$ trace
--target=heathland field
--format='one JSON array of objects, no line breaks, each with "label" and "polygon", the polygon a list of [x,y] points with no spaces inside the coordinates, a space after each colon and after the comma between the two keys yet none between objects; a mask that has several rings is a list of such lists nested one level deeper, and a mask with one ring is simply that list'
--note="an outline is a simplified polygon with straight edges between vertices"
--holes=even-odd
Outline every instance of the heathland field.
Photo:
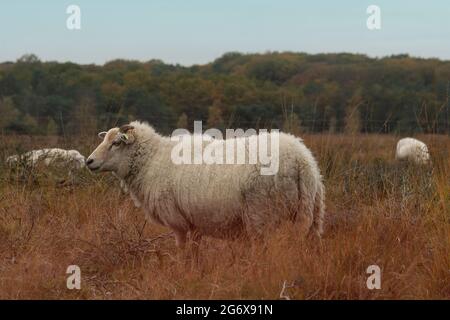
[{"label": "heathland field", "polygon": [[[86,170],[70,178],[63,169],[36,168],[32,172],[19,168],[9,169],[3,161],[7,155],[47,147],[59,147],[78,150],[88,156],[99,141],[94,137],[81,138],[0,136],[0,272],[0,299],[226,299],[278,299],[285,283],[283,295],[292,299],[450,299],[450,140],[448,136],[430,135],[418,136],[429,146],[433,166],[419,166],[394,162],[395,145],[399,137],[388,135],[304,135],[305,142],[316,157],[325,180],[327,209],[325,232],[321,242],[301,241],[293,225],[284,225],[261,240],[250,242],[246,240],[223,241],[209,238],[201,243],[199,266],[193,267],[178,251],[167,229],[145,221],[143,212],[134,206],[128,196],[122,194],[116,181],[110,175],[92,174]],[[68,290],[66,269],[70,265],[79,265],[81,272],[81,290]],[[378,265],[381,269],[381,289],[369,290],[366,285],[369,265]]]}]

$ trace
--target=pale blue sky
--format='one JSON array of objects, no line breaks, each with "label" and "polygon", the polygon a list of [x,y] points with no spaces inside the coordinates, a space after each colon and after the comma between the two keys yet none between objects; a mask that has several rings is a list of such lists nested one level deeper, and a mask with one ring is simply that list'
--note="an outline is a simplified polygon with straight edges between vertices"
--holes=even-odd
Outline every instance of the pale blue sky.
[{"label": "pale blue sky", "polygon": [[[374,56],[407,53],[414,56],[450,59],[450,0],[368,0],[327,1],[323,0],[152,0],[121,1],[117,0],[13,0],[8,2],[1,0],[0,5],[0,61],[13,61],[25,53],[35,53],[43,60],[71,61],[81,63],[99,63],[118,58],[145,60],[160,59],[166,62],[186,65],[208,63],[228,51],[253,52],[278,51],[298,51],[311,53],[328,52],[343,52],[362,53]],[[366,26],[366,8],[372,4],[378,5],[381,9],[382,29],[378,31],[369,31]],[[71,3],[81,7],[81,30],[71,31],[66,28],[66,9]]]}]

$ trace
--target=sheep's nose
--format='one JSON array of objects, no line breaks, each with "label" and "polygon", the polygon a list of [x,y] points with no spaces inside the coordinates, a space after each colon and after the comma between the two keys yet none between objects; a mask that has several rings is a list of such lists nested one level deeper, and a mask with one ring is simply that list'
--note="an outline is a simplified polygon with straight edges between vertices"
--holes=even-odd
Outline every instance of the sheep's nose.
[{"label": "sheep's nose", "polygon": [[86,161],[86,165],[88,166],[94,162],[95,161],[91,158],[88,158]]}]

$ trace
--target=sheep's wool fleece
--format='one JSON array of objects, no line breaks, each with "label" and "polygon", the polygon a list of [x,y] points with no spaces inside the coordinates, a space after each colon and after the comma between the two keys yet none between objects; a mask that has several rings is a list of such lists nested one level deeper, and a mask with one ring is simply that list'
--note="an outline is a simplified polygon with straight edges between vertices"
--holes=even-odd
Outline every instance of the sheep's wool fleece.
[{"label": "sheep's wool fleece", "polygon": [[153,221],[166,226],[175,231],[186,232],[195,230],[199,234],[222,238],[232,237],[243,233],[251,235],[260,235],[266,227],[276,225],[283,221],[290,220],[299,223],[300,229],[305,232],[313,230],[320,235],[322,231],[322,223],[324,211],[324,187],[318,166],[312,154],[299,138],[283,133],[279,133],[279,170],[276,175],[260,175],[261,164],[174,164],[171,159],[171,152],[177,142],[159,135],[149,125],[139,122],[131,122],[136,140],[130,147],[129,158],[123,160],[128,164],[117,172],[126,182],[143,205],[148,216]]},{"label": "sheep's wool fleece", "polygon": [[401,160],[406,160],[411,161],[418,164],[423,164],[428,162],[430,158],[427,146],[423,142],[413,138],[403,138],[398,141],[396,151],[396,159]]},{"label": "sheep's wool fleece", "polygon": [[50,166],[52,164],[62,166],[68,165],[72,165],[78,168],[83,168],[85,164],[85,160],[84,156],[80,154],[77,150],[66,150],[58,148],[46,148],[48,149],[33,150],[29,151],[22,155],[15,155],[8,157],[6,161],[11,165],[20,161],[24,162],[28,165],[36,165],[42,161],[46,166]]}]

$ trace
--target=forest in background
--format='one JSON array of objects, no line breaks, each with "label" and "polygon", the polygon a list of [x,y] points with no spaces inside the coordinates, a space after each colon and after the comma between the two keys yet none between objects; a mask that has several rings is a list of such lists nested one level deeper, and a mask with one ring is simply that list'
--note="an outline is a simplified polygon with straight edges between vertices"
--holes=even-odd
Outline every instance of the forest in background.
[{"label": "forest in background", "polygon": [[449,133],[449,111],[450,61],[415,58],[403,54],[381,58],[372,58],[358,54],[311,54],[286,52],[282,53],[246,54],[231,52],[208,64],[189,67],[167,64],[159,60],[144,62],[117,59],[101,65],[81,65],[73,63],[43,62],[33,54],[24,55],[15,62],[0,63],[0,133],[7,134],[57,135],[90,134],[136,119],[148,121],[159,131],[167,134],[176,128],[192,129],[194,120],[204,120],[204,127],[227,128],[278,128],[295,134],[323,132],[336,133],[395,133],[402,134],[425,133]]}]

